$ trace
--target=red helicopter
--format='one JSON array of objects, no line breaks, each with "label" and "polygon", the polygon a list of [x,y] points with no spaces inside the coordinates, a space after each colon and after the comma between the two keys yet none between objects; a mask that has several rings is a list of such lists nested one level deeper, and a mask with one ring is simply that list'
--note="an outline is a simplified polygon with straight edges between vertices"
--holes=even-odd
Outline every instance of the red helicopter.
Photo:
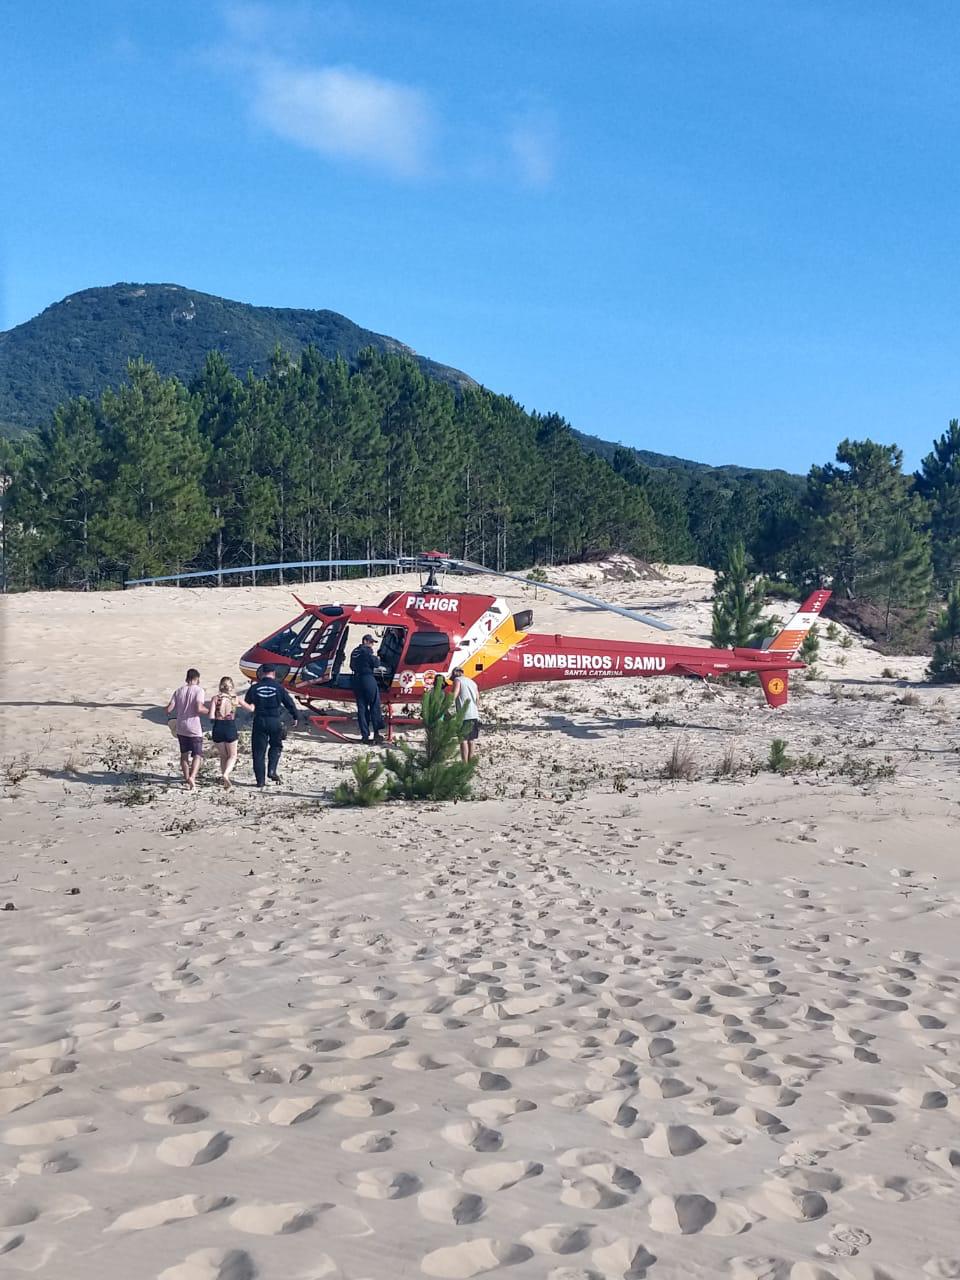
[{"label": "red helicopter", "polygon": [[[395,714],[393,709],[420,699],[439,680],[446,680],[458,666],[484,690],[524,682],[554,680],[603,680],[641,676],[723,676],[735,672],[754,672],[770,706],[786,704],[790,673],[806,666],[797,657],[801,644],[829,598],[829,591],[814,591],[778,635],[763,649],[710,649],[692,645],[658,644],[578,636],[540,635],[530,631],[532,609],[514,613],[500,596],[445,591],[438,575],[483,573],[531,586],[530,579],[435,552],[423,552],[418,557],[255,564],[229,570],[208,570],[128,581],[127,586],[294,568],[389,566],[400,572],[420,571],[420,590],[390,591],[379,604],[308,604],[294,593],[302,612],[245,652],[238,665],[252,681],[260,664],[272,663],[295,698],[311,711],[311,721],[324,731],[344,737],[334,726],[352,719],[323,709],[323,704],[354,700],[347,654],[366,632],[380,632],[378,681],[390,732],[394,723],[417,723]],[[551,582],[535,582],[538,590],[550,591],[663,631],[674,630],[666,622]]]},{"label": "red helicopter", "polygon": [[[303,612],[242,654],[239,668],[252,680],[260,664],[273,664],[293,695],[313,713],[309,719],[320,729],[343,738],[335,726],[353,718],[321,709],[324,703],[354,701],[347,654],[366,632],[380,632],[378,677],[390,735],[392,723],[416,723],[394,714],[394,707],[416,701],[459,666],[484,690],[521,682],[668,676],[708,677],[737,673],[756,673],[770,707],[781,707],[788,699],[789,671],[805,668],[797,656],[804,638],[830,597],[830,590],[815,590],[778,635],[763,648],[724,649],[530,633],[533,610],[513,612],[502,597],[445,591],[437,576],[447,573],[496,576],[531,586],[530,579],[435,552],[390,559],[306,561],[189,573],[129,581],[128,586],[283,569],[387,565],[400,572],[420,571],[419,591],[391,591],[378,605],[306,603],[294,594]],[[663,621],[553,583],[537,581],[536,586],[663,631],[673,630]]]}]

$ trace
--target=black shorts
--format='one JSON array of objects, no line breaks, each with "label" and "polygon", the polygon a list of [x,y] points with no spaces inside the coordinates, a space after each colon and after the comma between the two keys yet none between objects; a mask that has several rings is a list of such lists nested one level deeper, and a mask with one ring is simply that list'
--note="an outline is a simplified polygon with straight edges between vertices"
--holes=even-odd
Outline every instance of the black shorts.
[{"label": "black shorts", "polygon": [[203,753],[203,740],[202,736],[194,736],[177,734],[181,755],[186,756],[202,757]]},{"label": "black shorts", "polygon": [[218,720],[213,722],[212,729],[212,740],[215,744],[220,743],[230,743],[238,741],[238,729],[235,720]]},{"label": "black shorts", "polygon": [[463,741],[474,741],[478,739],[480,732],[481,724],[479,719],[464,721],[464,731]]}]

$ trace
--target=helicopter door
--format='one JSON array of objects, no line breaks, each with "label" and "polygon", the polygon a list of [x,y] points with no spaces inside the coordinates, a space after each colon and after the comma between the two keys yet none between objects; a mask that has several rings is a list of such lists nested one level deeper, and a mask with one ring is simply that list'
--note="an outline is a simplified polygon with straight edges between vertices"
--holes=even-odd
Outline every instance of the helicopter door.
[{"label": "helicopter door", "polygon": [[378,658],[385,671],[383,682],[385,686],[389,686],[398,667],[403,650],[406,636],[406,627],[391,626],[384,629],[382,639],[378,653]]},{"label": "helicopter door", "polygon": [[342,661],[342,653],[348,629],[344,622],[338,621],[328,625],[316,634],[312,648],[300,673],[301,680],[319,683],[333,683],[337,670],[337,660]]}]

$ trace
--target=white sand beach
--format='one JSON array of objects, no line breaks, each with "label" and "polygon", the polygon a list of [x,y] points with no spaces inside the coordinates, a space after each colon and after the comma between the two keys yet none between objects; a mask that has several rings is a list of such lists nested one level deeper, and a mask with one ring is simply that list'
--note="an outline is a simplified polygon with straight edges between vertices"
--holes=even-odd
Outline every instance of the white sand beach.
[{"label": "white sand beach", "polygon": [[[822,641],[819,681],[797,681],[788,707],[770,712],[758,690],[667,679],[536,685],[484,695],[478,799],[458,805],[333,809],[328,796],[360,748],[298,730],[287,743],[280,786],[258,795],[244,759],[230,795],[216,787],[212,759],[195,794],[184,792],[161,706],[191,664],[211,690],[248,645],[298,612],[285,587],[16,595],[3,599],[3,859],[0,868],[0,1275],[79,1280],[390,1280],[423,1277],[533,1280],[919,1280],[960,1276],[960,694],[922,684],[925,658],[884,658],[857,639]],[[667,567],[663,581],[637,581],[621,562],[563,569],[555,577],[624,604],[657,609],[680,641],[707,642],[711,573]],[[469,583],[535,609],[534,631],[655,638],[627,620],[480,579]],[[308,600],[373,600],[414,576],[302,588]],[[782,777],[763,768],[774,736],[783,738],[798,767]],[[660,773],[675,745],[690,756],[689,780],[666,781]],[[116,774],[143,749],[139,781]]]}]

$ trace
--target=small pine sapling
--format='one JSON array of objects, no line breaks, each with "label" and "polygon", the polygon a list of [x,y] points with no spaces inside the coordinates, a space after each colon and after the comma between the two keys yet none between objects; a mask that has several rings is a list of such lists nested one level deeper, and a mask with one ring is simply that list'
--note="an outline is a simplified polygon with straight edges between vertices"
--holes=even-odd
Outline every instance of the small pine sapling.
[{"label": "small pine sapling", "polygon": [[369,753],[356,759],[352,766],[353,782],[345,781],[338,784],[333,793],[333,803],[340,807],[373,807],[383,802],[386,798],[386,791],[381,781],[384,773],[384,765],[378,761],[374,761]]},{"label": "small pine sapling", "polygon": [[385,755],[386,770],[392,775],[387,784],[387,791],[392,798],[412,800],[457,800],[469,797],[471,781],[476,767],[476,761],[463,762],[459,757],[459,747],[464,734],[464,709],[454,710],[452,697],[438,681],[424,696],[421,705],[421,717],[425,733],[424,746],[419,750],[402,741],[395,750],[388,750]]},{"label": "small pine sapling", "polygon": [[788,772],[793,765],[793,761],[787,754],[787,742],[783,739],[777,738],[772,741],[768,758],[767,766],[770,771],[782,774]]}]

